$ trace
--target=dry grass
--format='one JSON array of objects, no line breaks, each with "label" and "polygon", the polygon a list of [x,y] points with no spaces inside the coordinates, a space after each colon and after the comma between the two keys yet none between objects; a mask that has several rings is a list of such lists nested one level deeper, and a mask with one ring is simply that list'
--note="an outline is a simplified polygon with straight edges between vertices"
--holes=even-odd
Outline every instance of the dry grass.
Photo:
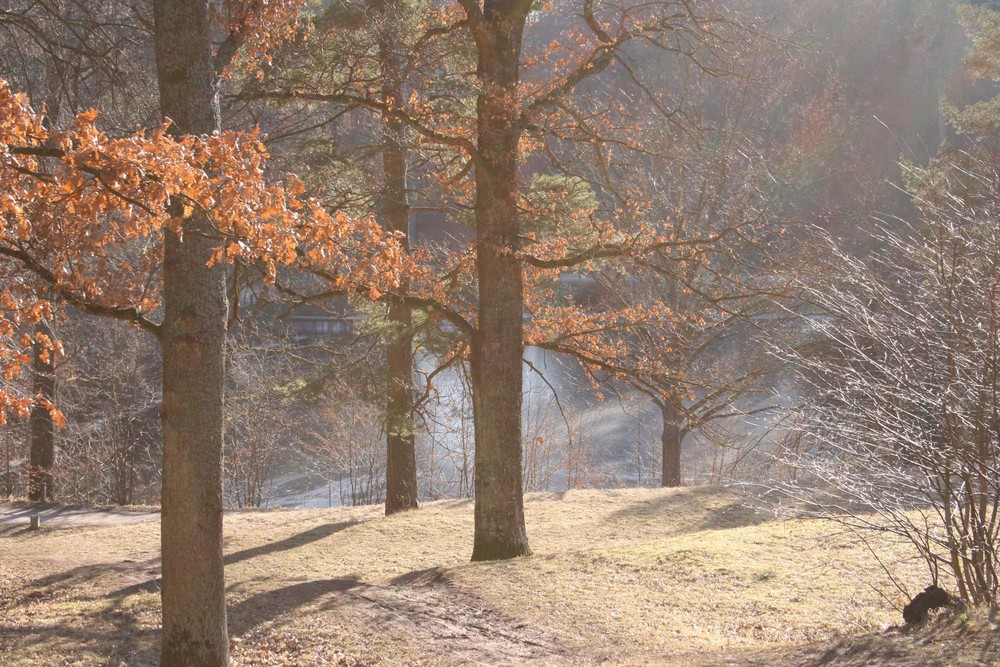
[{"label": "dry grass", "polygon": [[[235,513],[226,518],[227,579],[234,653],[239,664],[624,664],[698,663],[819,664],[825,658],[843,662],[886,648],[881,632],[900,617],[892,605],[905,602],[863,546],[828,523],[768,519],[743,507],[738,496],[719,489],[699,488],[682,490],[573,491],[562,495],[530,495],[525,508],[535,556],[501,563],[471,564],[472,505],[470,501],[432,502],[419,511],[385,519],[378,508]],[[158,525],[152,523],[127,526],[80,526],[0,533],[0,665],[155,663],[158,614]],[[901,560],[905,550],[885,544],[894,572],[916,590],[926,584],[918,564]],[[908,655],[932,655],[909,635],[898,635]],[[869,641],[868,653],[849,654]]]}]

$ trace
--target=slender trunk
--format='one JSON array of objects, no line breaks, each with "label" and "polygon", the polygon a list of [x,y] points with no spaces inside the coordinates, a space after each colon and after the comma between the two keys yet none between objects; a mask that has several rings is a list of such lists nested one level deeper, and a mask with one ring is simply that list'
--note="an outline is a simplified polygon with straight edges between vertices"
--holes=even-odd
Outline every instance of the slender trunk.
[{"label": "slender trunk", "polygon": [[663,487],[681,487],[681,445],[684,435],[681,424],[682,420],[682,413],[678,408],[669,402],[664,402],[660,404],[662,419],[662,431],[661,435],[662,449],[662,475],[661,482]]},{"label": "slender trunk", "polygon": [[[36,400],[29,417],[30,448],[29,461],[29,500],[35,502],[46,502],[52,499],[54,477],[55,439],[55,424],[49,407],[55,403],[56,385],[53,351],[49,348],[43,359],[46,347],[36,341],[33,350],[33,390]],[[48,322],[44,320],[36,324],[36,333],[53,339],[52,331]]]},{"label": "slender trunk", "polygon": [[[389,309],[390,337],[387,352],[387,426],[386,515],[418,507],[417,474],[413,423],[414,385],[412,316],[409,306],[393,305]],[[383,118],[383,211],[388,227],[400,234],[405,248],[409,247],[409,232],[410,210],[407,193],[407,151],[405,143],[405,126],[398,120],[386,114]],[[398,27],[402,8],[399,0],[383,0],[379,51],[384,102],[391,107],[398,107],[402,99],[402,36]]]},{"label": "slender trunk", "polygon": [[[181,235],[165,233],[163,288],[165,311],[161,338],[163,365],[163,464],[161,538],[162,558],[162,665],[212,667],[229,664],[222,549],[222,478],[224,378],[227,308],[226,275],[223,265],[207,266],[220,245],[203,214],[196,213],[184,221]],[[209,2],[205,0],[156,0],[154,7],[157,70],[162,114],[172,120],[175,134],[205,134],[218,131],[221,125],[213,61]]]},{"label": "slender trunk", "polygon": [[3,438],[5,449],[5,481],[6,491],[5,496],[8,500],[11,496],[13,491],[11,473],[11,443],[9,439]]},{"label": "slender trunk", "polygon": [[[29,418],[29,474],[28,497],[31,502],[46,502],[52,500],[54,479],[55,437],[55,424],[50,409],[43,404],[54,405],[57,386],[52,350],[48,349],[48,354],[44,360],[42,354],[46,347],[36,342],[33,348],[33,395],[38,399],[32,408]],[[46,105],[46,115],[43,122],[48,129],[58,120],[61,107],[62,74],[59,59],[51,57],[45,60],[45,69],[48,98]],[[43,320],[35,326],[35,333],[54,339],[49,321]]]},{"label": "slender trunk", "polygon": [[409,330],[411,323],[411,314],[408,308],[392,306],[389,311],[389,320],[394,329],[394,337],[388,346],[387,383],[387,424],[386,515],[418,507],[416,460],[412,410],[413,392],[412,334]]},{"label": "slender trunk", "polygon": [[482,89],[477,102],[478,153],[475,212],[479,309],[478,329],[472,340],[471,361],[476,452],[475,463],[475,533],[472,560],[495,560],[530,554],[523,512],[521,419],[522,415],[523,297],[521,265],[516,255],[519,248],[519,222],[516,201],[518,189],[518,145],[521,133],[517,120],[520,49],[529,3],[487,0],[483,6],[489,38],[479,38],[478,71]]}]

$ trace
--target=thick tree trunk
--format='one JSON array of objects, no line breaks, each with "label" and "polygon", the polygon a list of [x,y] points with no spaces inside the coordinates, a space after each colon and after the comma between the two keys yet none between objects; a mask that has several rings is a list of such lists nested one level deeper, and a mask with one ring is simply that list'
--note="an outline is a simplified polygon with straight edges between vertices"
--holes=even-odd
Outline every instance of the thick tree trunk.
[{"label": "thick tree trunk", "polygon": [[[220,264],[208,269],[208,263],[220,245],[203,215],[197,213],[184,221],[182,236],[166,233],[164,259],[164,319],[161,337],[163,364],[163,473],[161,541],[162,553],[162,665],[210,667],[229,664],[222,549],[222,473],[224,378],[227,305],[225,268]],[[157,70],[162,114],[173,121],[175,134],[203,134],[218,131],[221,125],[212,55],[209,3],[205,0],[156,0],[154,4]]]},{"label": "thick tree trunk", "polygon": [[681,445],[684,435],[681,424],[682,420],[682,413],[677,407],[668,402],[660,403],[662,418],[662,431],[661,435],[662,449],[662,475],[661,482],[663,487],[681,487]]},{"label": "thick tree trunk", "polygon": [[[29,458],[29,480],[28,499],[34,502],[46,502],[52,499],[54,479],[55,437],[55,425],[50,409],[43,404],[55,404],[56,384],[53,352],[50,348],[45,359],[42,355],[44,347],[36,341],[33,352],[33,393],[40,401],[33,406],[29,418],[30,449]],[[36,327],[36,334],[41,334],[52,339],[52,331],[48,321],[42,320]]]},{"label": "thick tree trunk", "polygon": [[489,39],[479,38],[478,72],[482,87],[477,104],[478,153],[475,212],[479,303],[478,331],[473,335],[471,362],[476,450],[475,463],[475,532],[472,560],[493,560],[530,554],[523,513],[521,418],[522,408],[523,307],[522,267],[516,254],[519,249],[519,222],[516,201],[518,189],[518,145],[521,132],[517,122],[520,49],[529,3],[500,0],[487,0],[483,8]]},{"label": "thick tree trunk", "polygon": [[[406,305],[391,305],[389,311],[390,337],[387,352],[387,427],[386,515],[418,507],[417,477],[413,420],[414,401],[412,313]],[[409,231],[410,211],[407,189],[407,150],[405,142],[405,128],[401,122],[386,114],[383,118],[383,210],[386,222],[392,230],[400,234],[405,248],[409,248]],[[401,7],[398,0],[385,0],[381,5],[381,32],[379,46],[384,103],[397,107],[402,102],[402,56],[399,50],[405,45],[399,27]]]}]

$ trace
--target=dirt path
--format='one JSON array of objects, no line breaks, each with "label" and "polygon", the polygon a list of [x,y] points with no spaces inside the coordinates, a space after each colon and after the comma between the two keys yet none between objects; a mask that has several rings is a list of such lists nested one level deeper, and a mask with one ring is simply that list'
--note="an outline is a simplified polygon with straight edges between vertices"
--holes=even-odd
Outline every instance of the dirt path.
[{"label": "dirt path", "polygon": [[[507,615],[469,591],[451,582],[447,573],[435,569],[422,573],[416,578],[406,577],[382,584],[371,584],[348,578],[302,582],[259,593],[230,607],[230,630],[240,645],[273,642],[273,636],[261,631],[270,624],[295,632],[299,641],[318,644],[336,643],[343,638],[324,636],[325,630],[338,625],[337,619],[351,619],[351,627],[362,628],[399,647],[409,656],[433,665],[582,665],[591,662],[560,645],[551,634]],[[303,629],[303,619],[315,620],[317,628]]]},{"label": "dirt path", "polygon": [[50,504],[35,504],[19,502],[11,503],[0,503],[0,524],[28,524],[31,515],[38,515],[43,525],[49,523],[55,525],[96,525],[103,526],[130,525],[159,520],[159,511],[138,511],[115,509],[98,509],[76,506],[66,506]]},{"label": "dirt path", "polygon": [[[347,594],[361,603],[360,610],[373,617],[378,626],[403,636],[411,637],[414,643],[430,648],[436,654],[458,662],[481,665],[563,664],[567,662],[567,654],[553,639],[540,630],[509,617],[463,590],[446,582],[412,586],[364,586],[350,589]],[[579,665],[581,656],[577,655],[573,662]]]}]

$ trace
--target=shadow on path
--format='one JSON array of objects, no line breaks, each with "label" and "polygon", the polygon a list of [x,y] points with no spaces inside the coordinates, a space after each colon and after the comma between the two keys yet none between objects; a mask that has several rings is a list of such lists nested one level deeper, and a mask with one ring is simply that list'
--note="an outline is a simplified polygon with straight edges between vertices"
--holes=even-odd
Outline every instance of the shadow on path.
[{"label": "shadow on path", "polygon": [[94,508],[82,506],[69,506],[45,503],[10,502],[12,503],[0,503],[0,524],[26,522],[31,515],[39,515],[43,526],[47,523],[58,525],[129,525],[150,522],[159,520],[159,511],[147,511],[125,510],[114,508]]}]

